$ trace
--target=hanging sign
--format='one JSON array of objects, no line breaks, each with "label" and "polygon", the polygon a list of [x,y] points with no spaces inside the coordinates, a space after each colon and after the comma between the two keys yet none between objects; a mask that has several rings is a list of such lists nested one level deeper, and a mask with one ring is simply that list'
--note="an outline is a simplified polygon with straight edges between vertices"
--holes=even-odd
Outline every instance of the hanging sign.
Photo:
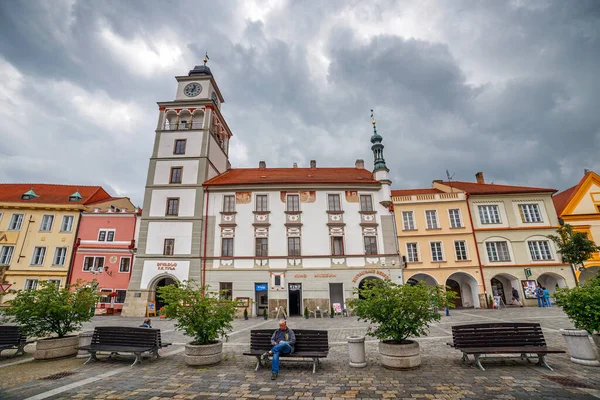
[{"label": "hanging sign", "polygon": [[0,284],[0,293],[6,293],[12,285],[7,283],[5,284]]},{"label": "hanging sign", "polygon": [[255,285],[255,291],[259,292],[260,291],[267,291],[268,289],[268,285],[265,283],[258,283],[256,284]]}]

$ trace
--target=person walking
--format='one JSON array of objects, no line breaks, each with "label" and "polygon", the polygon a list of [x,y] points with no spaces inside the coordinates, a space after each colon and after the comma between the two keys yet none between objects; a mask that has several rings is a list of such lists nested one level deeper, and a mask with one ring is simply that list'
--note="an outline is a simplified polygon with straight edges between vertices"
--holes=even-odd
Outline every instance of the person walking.
[{"label": "person walking", "polygon": [[544,302],[546,307],[552,307],[551,302],[549,290],[544,287],[543,288]]},{"label": "person walking", "polygon": [[516,302],[518,305],[522,307],[523,306],[520,301],[520,297],[517,289],[515,288],[513,288],[512,291],[513,304],[514,304],[516,300]]},{"label": "person walking", "polygon": [[289,354],[293,353],[296,340],[295,335],[292,329],[288,328],[285,319],[281,319],[279,322],[279,329],[274,332],[271,338],[271,343],[274,347],[269,351],[263,354],[260,361],[263,366],[265,366],[269,357],[272,356],[272,371],[271,380],[277,379],[279,370],[279,360],[280,354]]},{"label": "person walking", "polygon": [[141,327],[148,328],[152,328],[151,323],[151,319],[145,319],[142,325],[139,326]]},{"label": "person walking", "polygon": [[538,307],[545,307],[544,296],[544,291],[542,287],[541,286],[538,286],[537,290],[536,288],[536,296],[538,303]]}]

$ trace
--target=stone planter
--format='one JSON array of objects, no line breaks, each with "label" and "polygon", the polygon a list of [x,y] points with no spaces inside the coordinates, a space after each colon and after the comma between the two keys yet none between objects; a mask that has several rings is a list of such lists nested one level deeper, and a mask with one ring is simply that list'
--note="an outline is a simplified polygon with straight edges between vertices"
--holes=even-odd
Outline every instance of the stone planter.
[{"label": "stone planter", "polygon": [[185,361],[187,365],[194,366],[204,366],[217,364],[222,361],[222,350],[223,346],[222,342],[219,341],[215,343],[203,345],[194,345],[190,343],[185,345]]},{"label": "stone planter", "polygon": [[596,352],[589,338],[588,332],[584,330],[570,329],[561,329],[560,331],[567,345],[569,353],[571,357],[571,361],[578,364],[589,366],[600,366],[600,363],[597,359]]},{"label": "stone planter", "polygon": [[593,341],[595,344],[597,348],[598,356],[600,359],[600,334],[591,334]]},{"label": "stone planter", "polygon": [[350,360],[349,364],[351,367],[358,368],[366,367],[365,346],[365,336],[350,336],[346,338],[348,342]]},{"label": "stone planter", "polygon": [[415,368],[421,365],[420,349],[417,341],[407,340],[400,344],[393,341],[380,341],[379,346],[380,360],[382,365],[386,368],[399,370]]},{"label": "stone planter", "polygon": [[[79,347],[86,346],[90,345],[92,340],[93,332],[94,331],[87,331],[79,334],[79,341],[78,343]],[[85,350],[78,350],[77,356],[75,357],[80,358],[85,358],[89,357],[89,352]]]},{"label": "stone planter", "polygon": [[73,336],[68,336],[61,338],[51,338],[38,340],[36,344],[36,349],[33,355],[33,359],[41,360],[52,359],[76,355],[78,351],[79,339],[78,334]]}]

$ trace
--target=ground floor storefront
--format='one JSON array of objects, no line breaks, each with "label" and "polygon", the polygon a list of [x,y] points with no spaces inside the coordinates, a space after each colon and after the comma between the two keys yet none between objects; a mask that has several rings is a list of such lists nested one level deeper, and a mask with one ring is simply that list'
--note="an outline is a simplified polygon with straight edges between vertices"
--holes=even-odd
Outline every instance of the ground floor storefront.
[{"label": "ground floor storefront", "polygon": [[[31,271],[7,270],[3,281],[11,285],[8,290],[17,290],[36,289],[40,287],[40,281],[48,281],[56,283],[59,287],[63,287],[66,285],[67,277],[67,271]],[[14,294],[8,293],[0,297],[0,302],[4,303],[14,298]]]}]

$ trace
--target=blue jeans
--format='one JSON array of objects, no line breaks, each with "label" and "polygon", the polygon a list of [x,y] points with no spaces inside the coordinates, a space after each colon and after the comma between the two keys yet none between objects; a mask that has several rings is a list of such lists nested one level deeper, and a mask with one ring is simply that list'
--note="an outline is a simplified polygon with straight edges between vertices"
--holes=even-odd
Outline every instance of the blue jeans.
[{"label": "blue jeans", "polygon": [[545,297],[544,300],[545,306],[548,307],[552,307],[551,303],[551,299],[549,297]]},{"label": "blue jeans", "polygon": [[272,373],[278,373],[279,371],[279,359],[280,353],[285,353],[283,354],[291,353],[291,346],[286,342],[282,341],[271,349],[272,354],[273,352],[272,361]]},{"label": "blue jeans", "polygon": [[537,297],[538,307],[543,307],[543,298],[538,296]]}]

